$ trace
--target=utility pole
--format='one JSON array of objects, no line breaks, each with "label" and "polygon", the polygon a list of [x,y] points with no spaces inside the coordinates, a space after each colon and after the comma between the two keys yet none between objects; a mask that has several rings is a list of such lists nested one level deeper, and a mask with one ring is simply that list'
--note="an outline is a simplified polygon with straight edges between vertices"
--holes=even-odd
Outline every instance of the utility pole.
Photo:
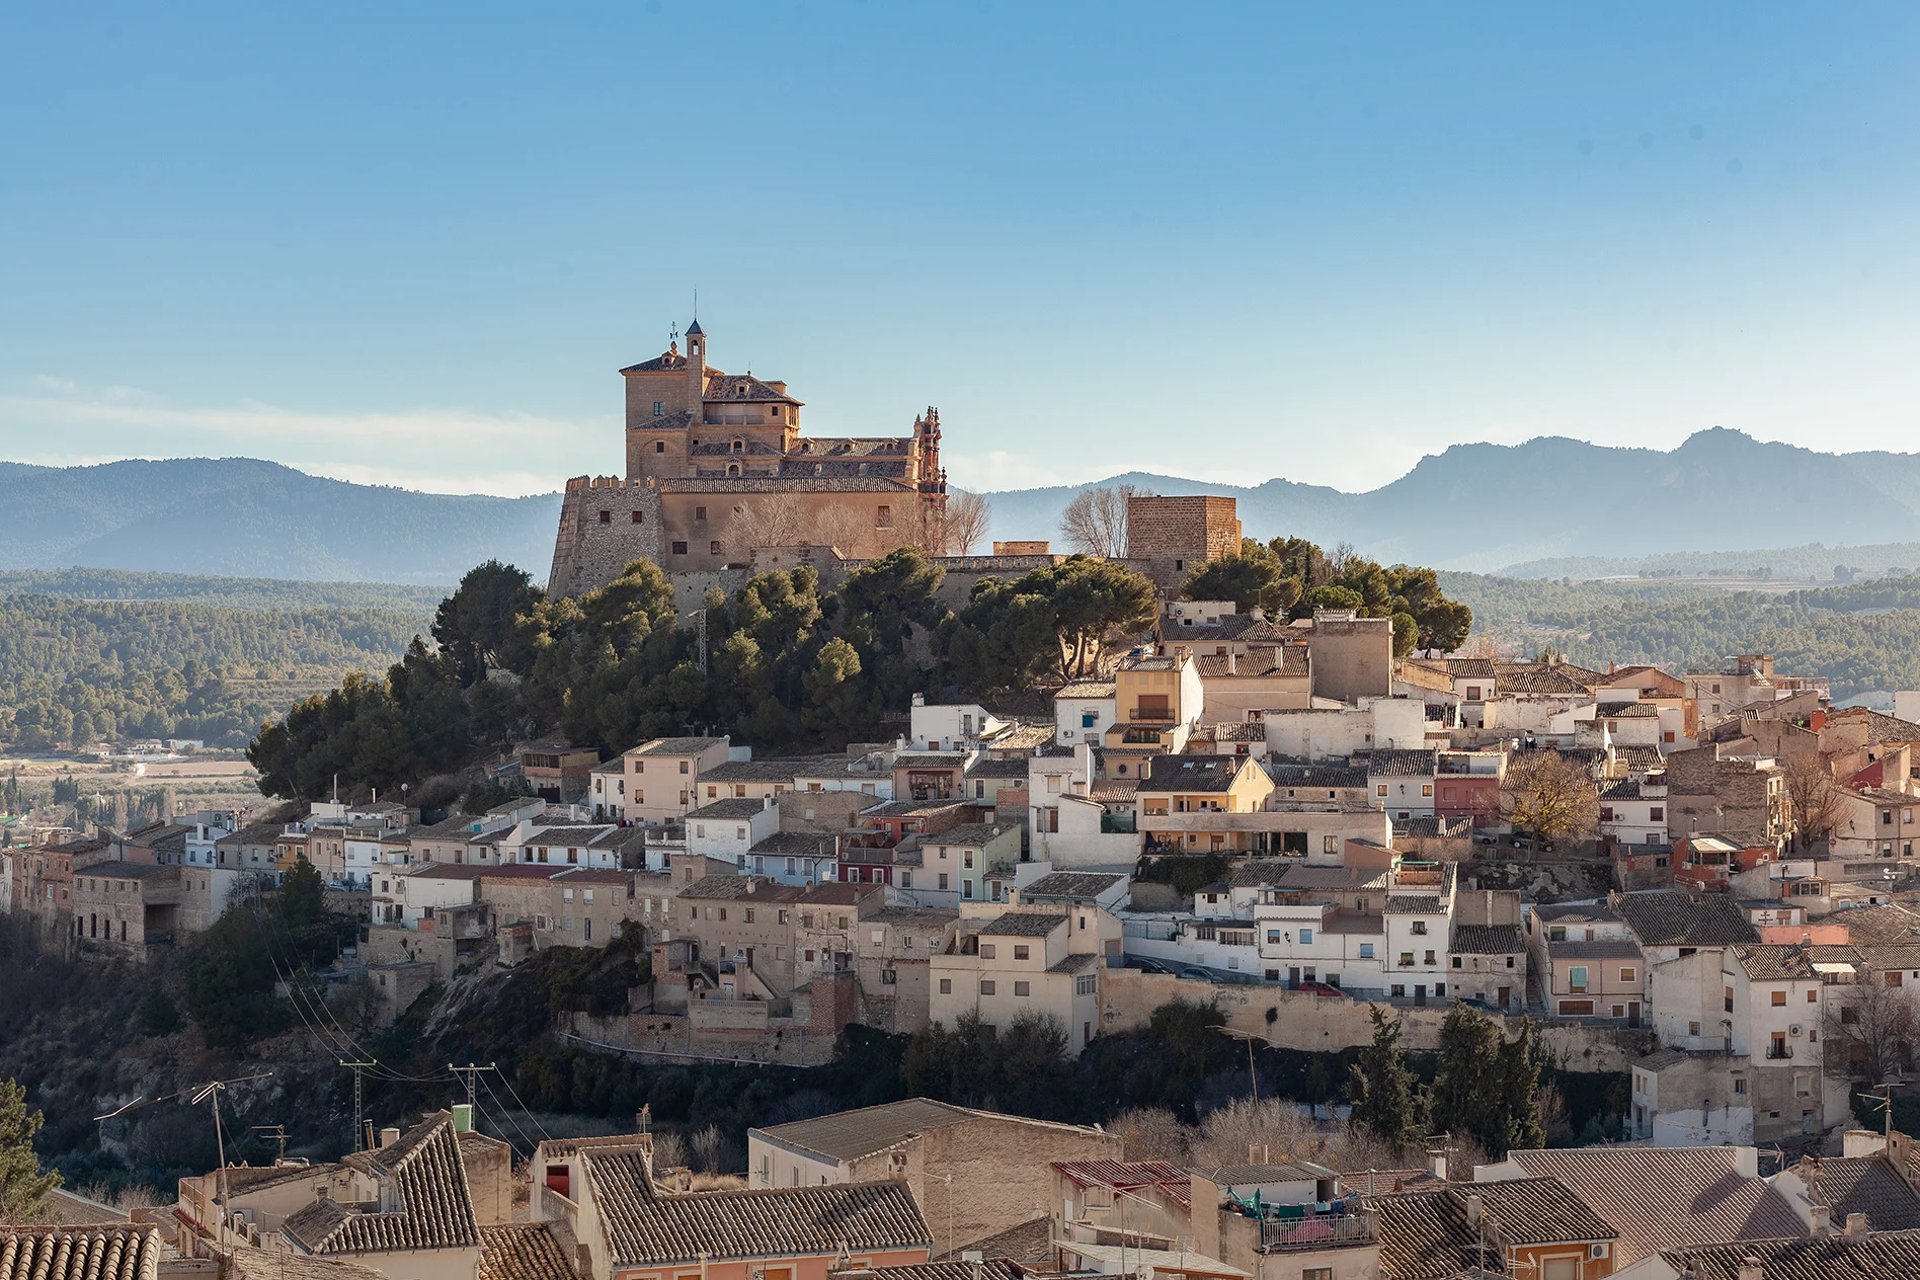
[{"label": "utility pole", "polygon": [[284,1159],[286,1150],[287,1136],[284,1125],[255,1125],[251,1127],[251,1132],[259,1134],[268,1139],[276,1142],[278,1148],[277,1159]]},{"label": "utility pole", "polygon": [[212,1107],[218,1165],[218,1184],[215,1209],[218,1220],[217,1232],[226,1231],[225,1213],[229,1197],[228,1171],[224,1155],[224,1140],[219,1098],[230,1085],[266,1078],[274,1073],[267,1071],[244,1077],[209,1082],[196,1088],[188,1100],[191,1106],[210,1100]]},{"label": "utility pole", "polygon": [[1890,1146],[1893,1082],[1884,1082],[1858,1095],[1862,1099],[1871,1101],[1879,1106],[1883,1113],[1883,1136]]},{"label": "utility pole", "polygon": [[475,1086],[477,1076],[483,1072],[497,1072],[497,1065],[493,1063],[482,1065],[470,1063],[464,1067],[449,1063],[447,1070],[457,1076],[465,1076],[467,1102],[470,1107],[475,1106]]},{"label": "utility pole", "polygon": [[364,1125],[364,1099],[363,1072],[378,1066],[377,1062],[340,1060],[338,1066],[353,1071],[354,1109],[354,1151],[362,1150]]}]

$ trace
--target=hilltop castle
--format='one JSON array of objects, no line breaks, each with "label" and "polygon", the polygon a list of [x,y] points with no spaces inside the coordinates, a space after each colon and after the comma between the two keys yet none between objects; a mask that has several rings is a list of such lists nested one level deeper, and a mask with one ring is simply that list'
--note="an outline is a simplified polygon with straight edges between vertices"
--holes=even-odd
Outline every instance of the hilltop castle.
[{"label": "hilltop castle", "polygon": [[872,557],[910,543],[939,548],[946,493],[938,412],[929,407],[905,437],[807,438],[800,434],[801,401],[788,394],[786,382],[726,373],[707,363],[707,337],[697,319],[686,329],[684,354],[676,338],[660,356],[619,370],[625,382],[625,477],[575,477],[566,486],[549,588],[556,595],[575,595],[611,581],[633,560],[647,559],[673,574],[745,567],[757,547],[831,546],[848,558]]}]

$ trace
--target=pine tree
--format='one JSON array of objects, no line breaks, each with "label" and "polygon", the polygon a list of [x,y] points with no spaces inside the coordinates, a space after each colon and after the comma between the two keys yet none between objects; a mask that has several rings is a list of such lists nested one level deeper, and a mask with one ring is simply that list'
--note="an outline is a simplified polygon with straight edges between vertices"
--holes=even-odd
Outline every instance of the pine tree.
[{"label": "pine tree", "polygon": [[43,1113],[27,1108],[25,1087],[10,1079],[0,1081],[0,1222],[16,1223],[29,1220],[49,1192],[60,1184],[60,1175],[53,1171],[42,1174],[31,1142],[44,1123]]},{"label": "pine tree", "polygon": [[1350,1092],[1352,1101],[1351,1124],[1399,1148],[1413,1147],[1424,1135],[1420,1102],[1411,1073],[1406,1068],[1401,1042],[1404,1026],[1397,1017],[1389,1021],[1380,1005],[1371,1008],[1373,1031],[1371,1042],[1361,1052],[1351,1071]]}]

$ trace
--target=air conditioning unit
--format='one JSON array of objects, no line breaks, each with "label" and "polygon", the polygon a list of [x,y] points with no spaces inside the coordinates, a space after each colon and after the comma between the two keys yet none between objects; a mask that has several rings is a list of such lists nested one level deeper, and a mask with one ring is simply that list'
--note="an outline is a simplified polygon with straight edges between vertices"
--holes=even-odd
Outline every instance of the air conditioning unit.
[{"label": "air conditioning unit", "polygon": [[1596,1242],[1589,1245],[1589,1258],[1593,1260],[1600,1260],[1609,1257],[1610,1245],[1606,1242]]},{"label": "air conditioning unit", "polygon": [[1800,1037],[1802,1034],[1802,1027],[1796,1024],[1789,1027],[1789,1034],[1793,1037]]}]

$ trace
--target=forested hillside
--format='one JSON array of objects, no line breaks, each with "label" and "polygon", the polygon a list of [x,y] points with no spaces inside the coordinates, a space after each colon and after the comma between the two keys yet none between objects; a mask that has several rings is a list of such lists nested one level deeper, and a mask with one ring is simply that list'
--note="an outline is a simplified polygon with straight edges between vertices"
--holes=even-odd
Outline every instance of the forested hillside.
[{"label": "forested hillside", "polygon": [[395,583],[302,581],[281,579],[224,577],[93,568],[69,568],[46,571],[0,570],[0,596],[37,595],[64,599],[191,602],[237,609],[409,609],[428,614],[445,593],[437,587]]},{"label": "forested hillside", "polygon": [[336,684],[345,670],[383,670],[428,623],[430,611],[417,607],[257,607],[149,600],[83,600],[44,595],[0,595],[0,740],[31,751],[121,737],[189,736],[228,746],[243,746],[259,725],[311,692]]},{"label": "forested hillside", "polygon": [[1733,653],[1764,651],[1775,654],[1783,672],[1827,676],[1837,701],[1920,686],[1920,577],[1885,579],[1821,589],[1775,593],[1732,591],[1658,579],[1609,583],[1528,580],[1465,574],[1441,574],[1442,588],[1474,610],[1477,634],[1527,653],[1549,644],[1567,659],[1587,664],[1657,662],[1673,670],[1713,668]]},{"label": "forested hillside", "polygon": [[1920,542],[1896,542],[1859,545],[1827,545],[1819,542],[1796,547],[1727,551],[1678,551],[1641,555],[1576,555],[1522,562],[1499,570],[1501,576],[1531,578],[1626,576],[1681,577],[1689,575],[1748,576],[1760,579],[1835,578],[1837,568],[1857,576],[1908,576],[1920,565]]}]

